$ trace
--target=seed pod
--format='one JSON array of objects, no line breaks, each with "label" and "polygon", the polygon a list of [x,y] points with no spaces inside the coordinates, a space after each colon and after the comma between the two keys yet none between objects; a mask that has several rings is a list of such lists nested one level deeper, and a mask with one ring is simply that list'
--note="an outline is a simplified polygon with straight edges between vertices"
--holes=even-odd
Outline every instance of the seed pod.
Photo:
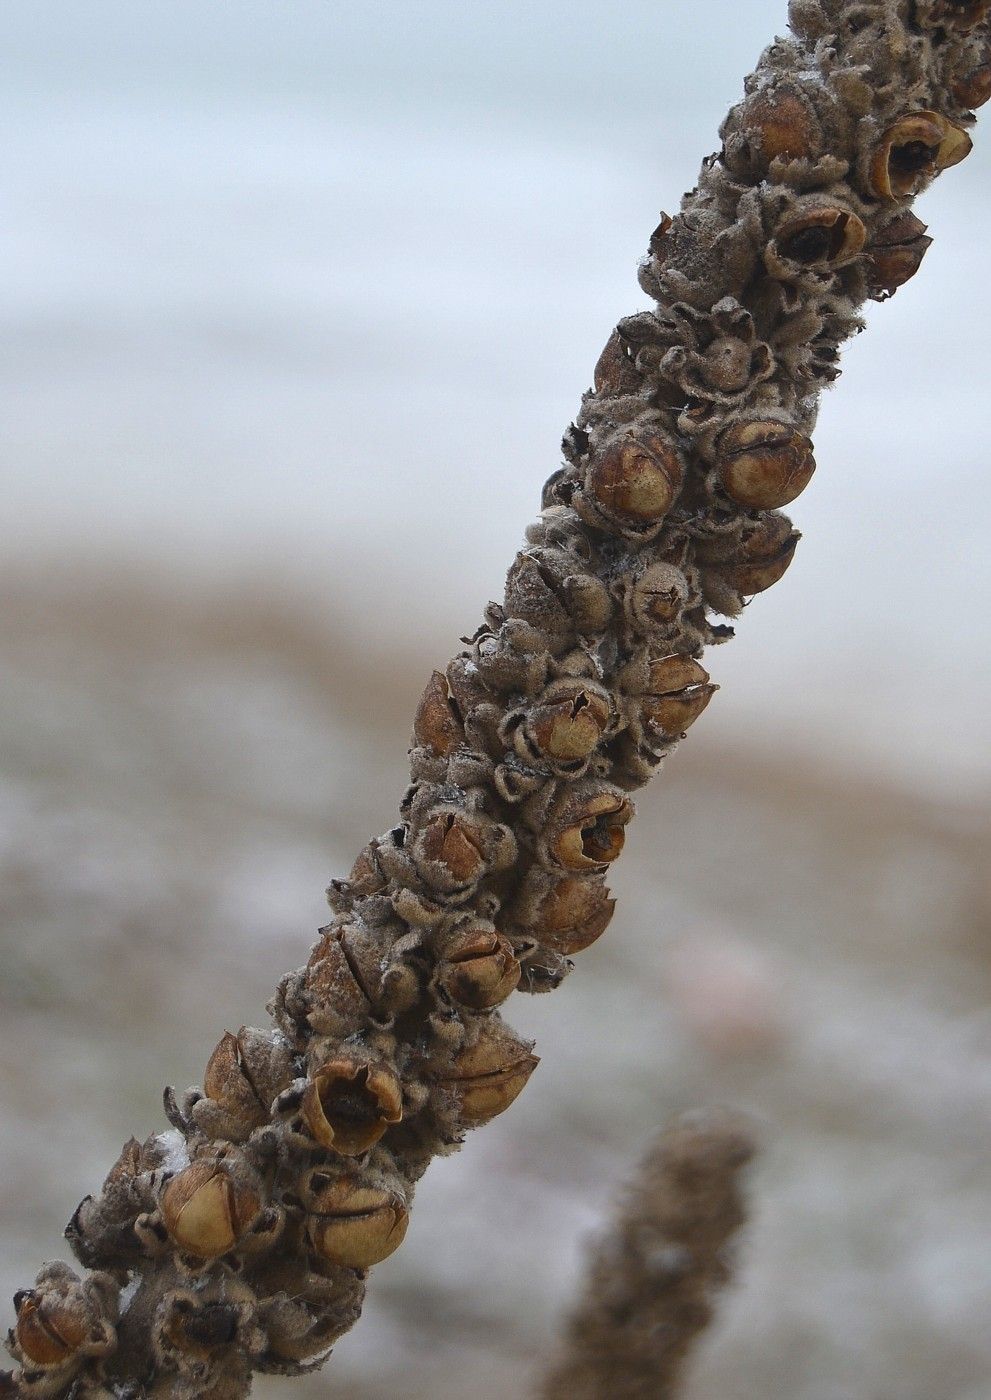
[{"label": "seed pod", "polygon": [[611,719],[610,696],[604,688],[590,681],[565,677],[554,682],[546,688],[538,703],[520,719],[518,714],[510,717],[510,726],[515,750],[524,761],[547,765],[566,772],[584,764],[596,749]]},{"label": "seed pod", "polygon": [[434,671],[419,703],[414,720],[414,741],[416,745],[426,748],[436,757],[447,757],[464,739],[464,729],[455,707],[446,676],[441,671]]},{"label": "seed pod", "polygon": [[119,1185],[125,1186],[140,1174],[142,1157],[142,1144],[132,1136],[125,1143],[117,1160],[111,1168],[103,1182],[103,1191]]},{"label": "seed pod", "polygon": [[718,687],[709,683],[709,675],[701,665],[689,657],[677,654],[655,659],[650,663],[648,689],[639,699],[639,706],[644,721],[666,742],[680,737],[704,711]]},{"label": "seed pod", "polygon": [[981,107],[991,99],[991,47],[986,42],[953,75],[950,82],[950,94],[959,107],[971,110]]},{"label": "seed pod", "polygon": [[870,159],[867,182],[870,192],[880,198],[891,201],[912,196],[940,172],[960,162],[971,152],[972,142],[967,132],[936,112],[923,110],[904,116],[883,134]]},{"label": "seed pod", "polygon": [[867,263],[870,295],[877,300],[886,299],[915,275],[932,241],[926,234],[927,226],[912,213],[906,212],[893,219],[876,234],[868,249]]},{"label": "seed pod", "polygon": [[525,926],[527,931],[543,945],[562,955],[571,955],[585,950],[601,936],[611,920],[616,902],[597,878],[567,876],[556,881],[539,901]]},{"label": "seed pod", "polygon": [[718,477],[727,494],[739,504],[754,509],[772,509],[789,503],[803,491],[810,481],[816,467],[811,440],[789,425],[771,419],[735,423],[720,438],[717,449],[716,464]]},{"label": "seed pod", "polygon": [[245,1126],[246,1132],[267,1121],[271,1102],[287,1085],[292,1077],[288,1052],[282,1039],[270,1031],[241,1027],[237,1035],[226,1032],[210,1057],[204,1076],[204,1092]]},{"label": "seed pod", "polygon": [[87,1337],[88,1329],[85,1310],[61,1294],[42,1291],[26,1290],[15,1295],[16,1323],[13,1336],[24,1358],[34,1366],[46,1368],[61,1366],[80,1349]]},{"label": "seed pod", "polygon": [[918,18],[932,26],[944,26],[962,31],[974,28],[986,17],[991,9],[991,0],[929,0],[928,4],[924,3],[918,7],[920,11]]},{"label": "seed pod", "polygon": [[817,203],[794,214],[779,225],[764,257],[771,275],[786,276],[797,271],[831,271],[853,262],[862,252],[867,236],[865,225],[853,211],[833,204]]},{"label": "seed pod", "polygon": [[438,970],[438,983],[454,1001],[473,1010],[488,1010],[503,1002],[517,986],[520,978],[520,965],[508,940],[494,930],[478,926],[459,929],[447,943]]},{"label": "seed pod", "polygon": [[822,141],[821,127],[811,104],[798,87],[781,81],[773,87],[766,87],[749,97],[738,112],[738,126],[762,158],[765,165],[778,158],[791,159],[813,158],[820,152]]},{"label": "seed pod", "polygon": [[342,1056],[325,1063],[312,1074],[303,1096],[300,1112],[307,1130],[316,1142],[344,1156],[357,1156],[367,1151],[382,1137],[388,1127],[402,1120],[402,1088],[394,1073],[386,1065],[362,1063]]},{"label": "seed pod", "polygon": [[648,537],[657,531],[678,497],[684,478],[684,462],[675,442],[657,432],[638,437],[630,433],[614,439],[593,455],[585,473],[582,492],[575,498],[575,508],[586,522],[599,527],[604,525],[639,538]]},{"label": "seed pod", "polygon": [[766,590],[781,578],[791,563],[800,536],[786,516],[776,513],[768,513],[758,519],[744,535],[734,555],[711,563],[705,562],[703,547],[697,549],[697,558],[706,565],[703,570],[703,587],[711,577],[718,579],[731,590],[742,596],[749,596]]},{"label": "seed pod", "polygon": [[625,839],[625,827],[633,816],[633,806],[622,792],[606,785],[590,784],[577,787],[566,792],[548,818],[547,854],[552,862],[569,871],[586,872],[602,870],[621,853]]},{"label": "seed pod", "polygon": [[595,392],[599,395],[613,397],[637,392],[641,382],[641,377],[622,337],[615,330],[607,342],[595,366],[593,380]]},{"label": "seed pod", "polygon": [[160,1211],[165,1227],[180,1250],[201,1259],[212,1259],[228,1253],[249,1228],[260,1212],[262,1203],[259,1193],[243,1181],[235,1181],[220,1160],[203,1157],[166,1181],[160,1197]]},{"label": "seed pod", "polygon": [[354,898],[365,898],[380,892],[387,886],[387,880],[379,864],[376,853],[376,843],[372,842],[365,846],[357,857],[350,872],[347,883],[349,894]]},{"label": "seed pod", "polygon": [[659,630],[665,630],[678,621],[690,595],[687,579],[681,571],[669,563],[661,562],[648,566],[634,581],[628,595],[628,608],[631,621],[638,630],[647,634]]},{"label": "seed pod", "polygon": [[347,1268],[364,1270],[383,1260],[395,1251],[404,1240],[410,1217],[406,1203],[398,1193],[363,1184],[356,1178],[317,1178],[312,1184],[308,1204],[310,1211],[306,1218],[307,1237],[317,1254],[326,1262]]},{"label": "seed pod", "polygon": [[444,1087],[455,1091],[459,1101],[459,1118],[463,1125],[472,1128],[486,1123],[509,1107],[522,1090],[540,1059],[531,1053],[531,1043],[522,1041],[498,1021],[485,1021],[474,1043],[460,1052],[437,1082]]}]

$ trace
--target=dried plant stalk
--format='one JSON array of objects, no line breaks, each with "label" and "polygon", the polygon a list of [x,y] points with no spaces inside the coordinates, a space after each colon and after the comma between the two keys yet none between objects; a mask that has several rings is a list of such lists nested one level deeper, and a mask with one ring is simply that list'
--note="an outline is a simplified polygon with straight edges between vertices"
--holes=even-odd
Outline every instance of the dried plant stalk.
[{"label": "dried plant stalk", "polygon": [[915,272],[930,240],[910,209],[913,196],[969,152],[973,108],[991,95],[987,0],[792,0],[792,36],[767,48],[678,216],[655,229],[640,277],[657,306],[621,320],[595,368],[595,386],[564,439],[565,464],[545,485],[542,513],[509,571],[503,604],[492,604],[469,646],[429,682],[415,720],[411,784],[394,828],[369,844],[330,894],[334,915],[304,967],[284,978],[270,1007],[274,1026],[224,1035],[210,1058],[202,1087],[166,1101],[172,1129],[126,1145],[100,1192],[81,1203],[66,1232],[77,1258],[93,1273],[83,1282],[65,1265],[51,1265],[19,1296],[11,1347],[21,1369],[2,1384],[24,1397],[244,1396],[253,1371],[299,1373],[317,1365],[359,1314],[367,1270],[402,1241],[415,1182],[431,1160],[510,1105],[538,1062],[495,1010],[515,986],[534,993],[558,986],[576,955],[603,932],[614,908],[603,880],[634,810],[628,794],[646,781],[709,702],[714,688],[699,661],[705,645],[726,640],[745,600],[771,586],[789,567],[799,536],[780,509],[799,494],[815,469],[810,438],[821,389],[837,377],[838,346],[862,325],[857,311],[867,297],[883,300]]},{"label": "dried plant stalk", "polygon": [[548,1375],[541,1390],[542,1400],[671,1400],[677,1389],[690,1348],[712,1317],[714,1295],[731,1277],[730,1241],[746,1218],[739,1173],[753,1155],[753,1143],[741,1122],[725,1114],[711,1113],[687,1114],[670,1126],[651,1147],[609,1230],[592,1252],[583,1294],[568,1322],[565,1353]]}]

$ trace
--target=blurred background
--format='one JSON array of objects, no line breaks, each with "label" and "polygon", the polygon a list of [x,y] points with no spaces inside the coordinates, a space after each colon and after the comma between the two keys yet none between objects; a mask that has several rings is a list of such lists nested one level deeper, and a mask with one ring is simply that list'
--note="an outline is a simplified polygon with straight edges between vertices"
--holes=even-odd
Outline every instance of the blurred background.
[{"label": "blurred background", "polygon": [[[7,1],[0,9],[0,79],[4,92],[0,402],[0,917],[0,1201],[4,1296],[63,1250],[61,1230],[81,1194],[97,1186],[124,1138],[159,1126],[161,1085],[197,1081],[222,1028],[255,1022],[281,971],[301,962],[326,914],[321,891],[370,834],[389,827],[404,782],[408,723],[423,683],[496,595],[605,337],[618,316],[643,305],[634,270],[661,207],[674,211],[762,47],[784,24],[784,0],[710,0],[702,29],[695,7],[565,0],[351,5],[331,0]],[[425,1177],[405,1248],[375,1271],[365,1317],[318,1378],[259,1381],[259,1396],[493,1400],[527,1393],[577,1281],[582,1248],[656,1124],[684,1106],[727,1102],[752,1114],[763,1143],[737,1283],[694,1364],[689,1400],[988,1400],[991,1120],[991,807],[987,343],[991,290],[983,265],[990,143],[920,202],[936,240],[919,277],[870,318],[819,421],[816,479],[791,512],[806,536],[784,586],[756,600],[710,668],[723,690],[641,808],[613,883],[622,903],[612,929],[553,998],[512,1003],[510,1020],[538,1040],[541,1069],[514,1109]]]}]

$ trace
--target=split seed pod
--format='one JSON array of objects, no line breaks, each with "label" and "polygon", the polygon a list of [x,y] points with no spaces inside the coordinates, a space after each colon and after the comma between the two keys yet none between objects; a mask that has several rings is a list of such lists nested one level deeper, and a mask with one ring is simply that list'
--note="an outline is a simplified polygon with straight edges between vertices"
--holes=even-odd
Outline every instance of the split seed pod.
[{"label": "split seed pod", "polygon": [[984,106],[991,98],[991,46],[985,44],[980,52],[976,54],[955,73],[950,82],[950,91],[954,101],[961,107],[970,110]]},{"label": "split seed pod", "polygon": [[685,575],[672,564],[659,562],[647,567],[634,581],[628,593],[628,609],[632,623],[638,630],[647,634],[668,628],[678,622],[691,593]]},{"label": "split seed pod", "polygon": [[228,1253],[253,1223],[261,1210],[262,1202],[259,1193],[241,1181],[235,1181],[219,1160],[203,1159],[195,1162],[168,1180],[161,1193],[160,1204],[162,1219],[171,1237],[180,1250],[201,1259],[212,1259]]},{"label": "split seed pod", "polygon": [[439,671],[434,671],[419,703],[414,720],[414,741],[416,745],[427,749],[436,757],[447,757],[464,739],[464,729],[455,707],[446,676]]},{"label": "split seed pod", "polygon": [[445,949],[444,958],[438,970],[438,982],[453,1000],[473,1010],[481,1011],[490,1009],[503,1002],[518,985],[520,978],[520,965],[508,940],[493,930],[477,927],[458,930]]},{"label": "split seed pod", "polygon": [[352,1178],[317,1178],[313,1182],[308,1204],[311,1212],[306,1216],[306,1234],[315,1252],[326,1262],[346,1268],[364,1270],[385,1259],[399,1247],[407,1231],[409,1216],[405,1201],[395,1192],[363,1184]]},{"label": "split seed pod", "polygon": [[483,1025],[477,1040],[454,1058],[445,1074],[439,1076],[437,1082],[444,1087],[456,1092],[459,1102],[459,1119],[466,1127],[475,1127],[484,1124],[508,1108],[522,1090],[540,1059],[532,1054],[530,1043],[522,1041],[498,1021],[486,1021]]},{"label": "split seed pod", "polygon": [[870,294],[874,299],[886,299],[914,276],[933,240],[926,233],[927,226],[912,213],[904,213],[892,220],[878,232],[868,249],[867,263]]},{"label": "split seed pod", "polygon": [[578,786],[566,793],[549,817],[547,847],[550,860],[566,870],[578,872],[589,872],[601,870],[621,853],[625,839],[625,828],[633,816],[633,806],[623,792],[608,785]]},{"label": "split seed pod", "polygon": [[594,454],[586,470],[582,491],[575,498],[575,508],[586,522],[600,528],[604,526],[636,538],[648,538],[657,531],[678,497],[684,478],[684,461],[674,441],[656,432],[640,436],[630,433],[609,442],[601,451]]},{"label": "split seed pod", "polygon": [[648,690],[637,699],[643,720],[658,736],[667,741],[680,737],[704,711],[718,687],[710,683],[709,675],[701,665],[690,657],[678,654],[652,660],[649,667]]},{"label": "split seed pod", "polygon": [[779,225],[764,257],[771,275],[786,277],[800,271],[832,271],[853,262],[863,251],[867,235],[865,225],[853,211],[831,204],[817,204],[793,214]]},{"label": "split seed pod", "polygon": [[16,1320],[14,1339],[25,1360],[34,1366],[46,1369],[61,1366],[77,1353],[87,1338],[88,1329],[85,1311],[62,1295],[33,1290],[26,1290],[15,1295]]},{"label": "split seed pod", "polygon": [[280,1039],[271,1032],[242,1027],[236,1036],[226,1032],[209,1059],[204,1076],[204,1091],[208,1098],[218,1104],[247,1137],[252,1129],[268,1121],[270,1104],[290,1081],[291,1075],[288,1052]]},{"label": "split seed pod", "polygon": [[792,561],[800,536],[786,516],[771,511],[757,520],[746,532],[731,557],[718,557],[710,562],[706,561],[706,550],[701,545],[697,551],[697,557],[703,565],[703,588],[712,606],[730,614],[739,609],[740,599],[766,590],[781,578]]},{"label": "split seed pod", "polygon": [[478,824],[466,813],[446,810],[438,812],[428,820],[417,840],[417,852],[424,875],[428,882],[444,892],[452,892],[469,887],[484,874],[487,863],[483,852],[484,838]]},{"label": "split seed pod", "polygon": [[357,1156],[369,1150],[383,1135],[388,1127],[402,1119],[402,1087],[392,1070],[382,1064],[368,1064],[341,1057],[324,1064],[312,1074],[301,1103],[301,1116],[309,1133],[316,1142],[344,1156]]},{"label": "split seed pod", "polygon": [[525,930],[543,945],[561,955],[570,955],[583,951],[598,939],[611,921],[616,901],[610,897],[607,889],[596,878],[568,876],[557,880],[539,901],[531,917],[526,921]]},{"label": "split seed pod", "polygon": [[972,150],[972,142],[967,132],[936,112],[923,110],[904,116],[883,134],[870,160],[867,183],[871,193],[884,200],[895,200],[909,197],[919,192],[922,186],[942,171],[962,161]]},{"label": "split seed pod", "polygon": [[562,678],[547,687],[539,701],[512,730],[514,747],[523,760],[567,773],[585,764],[598,746],[611,718],[610,696],[602,687],[586,680]]},{"label": "split seed pod", "polygon": [[786,424],[769,419],[734,424],[719,439],[716,458],[717,473],[724,490],[737,503],[752,509],[773,509],[790,503],[806,488],[816,467],[811,440],[803,434]]},{"label": "split seed pod", "polygon": [[623,339],[615,330],[607,342],[595,366],[593,377],[593,384],[596,393],[603,396],[614,396],[635,393],[640,385],[641,377]]}]

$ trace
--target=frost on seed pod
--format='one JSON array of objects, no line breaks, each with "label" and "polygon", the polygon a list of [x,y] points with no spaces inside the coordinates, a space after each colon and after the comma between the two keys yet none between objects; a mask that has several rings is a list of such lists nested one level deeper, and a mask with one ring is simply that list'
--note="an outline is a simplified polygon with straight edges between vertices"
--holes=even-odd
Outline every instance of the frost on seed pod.
[{"label": "frost on seed pod", "polygon": [[724,541],[697,546],[696,558],[702,566],[702,589],[707,602],[718,611],[730,616],[739,612],[745,598],[768,589],[783,576],[792,561],[800,536],[786,516],[771,511],[747,525],[738,543],[727,553]]},{"label": "frost on seed pod", "polygon": [[625,828],[633,816],[633,807],[626,795],[610,785],[599,783],[582,783],[565,792],[548,814],[544,842],[547,860],[553,865],[569,871],[582,873],[602,870],[621,853],[625,839]]},{"label": "frost on seed pod", "polygon": [[465,1127],[475,1127],[486,1123],[509,1107],[525,1086],[540,1059],[532,1054],[532,1043],[523,1041],[498,1020],[487,1020],[480,1025],[476,1039],[451,1060],[445,1070],[435,1077],[436,1085],[456,1097],[458,1121]]},{"label": "frost on seed pod", "polygon": [[815,198],[793,213],[779,224],[765,253],[766,266],[773,276],[788,278],[804,272],[831,272],[854,261],[862,252],[867,237],[864,223],[852,210]]},{"label": "frost on seed pod", "polygon": [[590,525],[615,531],[634,539],[648,539],[658,532],[681,491],[685,470],[682,456],[674,440],[657,431],[638,434],[628,431],[612,438],[592,454],[586,467],[582,487],[574,499],[575,511]]},{"label": "frost on seed pod", "polygon": [[385,1064],[365,1063],[342,1056],[327,1062],[314,1071],[304,1092],[300,1107],[301,1118],[310,1136],[319,1144],[344,1156],[357,1156],[369,1150],[383,1135],[389,1126],[402,1120],[402,1088],[393,1071]]},{"label": "frost on seed pod", "polygon": [[364,1270],[385,1259],[397,1249],[405,1237],[409,1219],[406,1202],[398,1191],[367,1184],[354,1176],[334,1177],[318,1171],[310,1174],[304,1194],[307,1238],[316,1254],[327,1263],[351,1269]]},{"label": "frost on seed pod", "polygon": [[92,1274],[84,1281],[63,1262],[46,1264],[36,1277],[35,1287],[15,1294],[16,1323],[9,1336],[9,1349],[27,1371],[57,1374],[60,1389],[88,1358],[102,1358],[115,1349],[119,1288],[111,1276],[104,1273]]},{"label": "frost on seed pod", "polygon": [[897,200],[917,194],[922,187],[942,171],[962,161],[972,150],[972,142],[967,132],[936,112],[924,110],[905,115],[883,133],[870,158],[868,170],[868,186],[871,193],[884,200]]},{"label": "frost on seed pod", "polygon": [[555,877],[535,868],[527,875],[512,911],[513,920],[523,934],[555,952],[566,956],[584,951],[602,935],[611,920],[616,901],[611,898],[599,875]]},{"label": "frost on seed pod", "polygon": [[253,1130],[267,1122],[272,1101],[290,1082],[292,1075],[289,1051],[282,1037],[275,1032],[242,1027],[236,1035],[226,1032],[210,1057],[204,1076],[204,1098],[194,1103],[190,1111],[194,1121],[207,1134],[240,1142],[246,1140]]},{"label": "frost on seed pod", "polygon": [[244,1163],[233,1157],[226,1157],[222,1148],[218,1154],[200,1157],[174,1176],[167,1179],[161,1191],[159,1205],[162,1221],[175,1244],[183,1252],[203,1261],[218,1258],[233,1249],[259,1217],[263,1205],[259,1186]]},{"label": "frost on seed pod", "polygon": [[508,940],[490,927],[474,924],[457,929],[446,939],[437,972],[437,982],[456,1003],[477,1011],[488,1010],[502,1003],[518,985],[520,978],[520,965]]},{"label": "frost on seed pod", "polygon": [[625,596],[628,620],[636,631],[648,635],[658,632],[668,633],[676,629],[691,592],[685,574],[673,565],[665,562],[658,562],[648,566],[627,585]]},{"label": "frost on seed pod", "polygon": [[649,665],[646,691],[638,697],[640,720],[652,735],[668,741],[679,738],[703,712],[718,687],[710,683],[709,673],[691,657],[675,654],[653,659]]},{"label": "frost on seed pod", "polygon": [[926,233],[927,226],[912,213],[908,212],[899,215],[878,231],[867,250],[867,260],[869,293],[874,300],[885,300],[914,276],[933,240]]},{"label": "frost on seed pod", "polygon": [[563,775],[572,774],[584,768],[599,744],[612,719],[612,708],[609,693],[599,684],[582,678],[560,677],[547,687],[532,707],[510,711],[502,726],[501,735],[505,742],[511,742],[516,753],[524,762]]},{"label": "frost on seed pod", "polygon": [[772,509],[788,504],[802,492],[810,481],[816,467],[811,440],[790,425],[774,420],[741,421],[730,427],[718,441],[716,456],[717,476],[726,493],[737,503],[753,509]]}]

